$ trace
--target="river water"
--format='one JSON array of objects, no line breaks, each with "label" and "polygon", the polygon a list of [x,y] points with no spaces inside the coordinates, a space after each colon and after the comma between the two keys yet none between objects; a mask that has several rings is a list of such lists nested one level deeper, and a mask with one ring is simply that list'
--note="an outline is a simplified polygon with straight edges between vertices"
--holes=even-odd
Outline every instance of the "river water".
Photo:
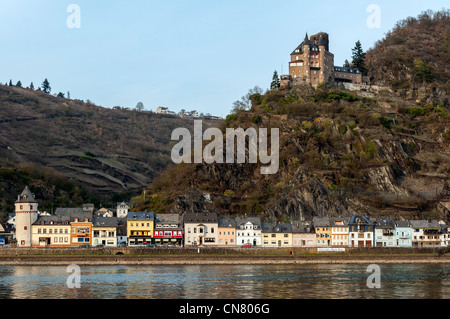
[{"label": "river water", "polygon": [[82,266],[80,276],[80,288],[69,288],[66,282],[75,283],[66,266],[0,266],[0,298],[27,299],[212,299],[338,299],[396,298],[433,299],[450,298],[450,264],[408,264],[396,265],[392,264],[380,265],[380,288],[369,288],[367,284],[370,274],[367,270],[368,265],[340,265],[319,264],[315,265],[251,265],[145,266]]}]

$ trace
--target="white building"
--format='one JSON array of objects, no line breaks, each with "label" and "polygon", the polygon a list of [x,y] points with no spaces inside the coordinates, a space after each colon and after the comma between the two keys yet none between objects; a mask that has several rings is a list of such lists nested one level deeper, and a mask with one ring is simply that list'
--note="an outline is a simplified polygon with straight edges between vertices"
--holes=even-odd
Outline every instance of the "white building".
[{"label": "white building", "polygon": [[395,232],[395,226],[394,222],[390,219],[377,219],[375,226],[375,247],[397,247],[397,242]]},{"label": "white building", "polygon": [[261,222],[260,218],[256,217],[248,217],[244,218],[236,218],[236,244],[241,245],[250,243],[253,246],[261,246]]},{"label": "white building", "polygon": [[218,246],[218,217],[217,213],[186,213],[184,217],[184,243],[185,247],[194,246]]},{"label": "white building", "polygon": [[416,247],[420,248],[425,247],[437,247],[441,246],[441,225],[435,220],[410,220],[412,231],[412,247]]},{"label": "white building", "polygon": [[30,190],[27,185],[24,190],[18,197],[17,201],[15,203],[16,225],[16,238],[18,247],[32,247],[32,227],[33,223],[37,220],[38,216],[38,204]]},{"label": "white building", "polygon": [[119,203],[117,203],[117,209],[116,207],[117,217],[120,218],[126,218],[128,214],[130,207],[129,208],[129,203],[123,202]]},{"label": "white building", "polygon": [[374,225],[367,217],[363,216],[351,216],[349,223],[349,246],[353,248],[360,247],[374,247]]},{"label": "white building", "polygon": [[98,216],[93,218],[92,241],[92,246],[94,247],[98,246],[111,247],[117,247],[117,231],[118,221],[116,217],[108,217]]}]

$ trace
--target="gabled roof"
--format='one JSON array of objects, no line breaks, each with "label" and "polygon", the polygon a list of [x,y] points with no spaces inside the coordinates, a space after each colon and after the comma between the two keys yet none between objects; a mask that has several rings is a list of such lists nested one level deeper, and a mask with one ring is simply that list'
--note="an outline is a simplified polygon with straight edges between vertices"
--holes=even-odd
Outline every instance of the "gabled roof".
[{"label": "gabled roof", "polygon": [[181,223],[181,216],[177,214],[155,214],[155,223],[158,224],[177,224],[177,225]]},{"label": "gabled roof", "polygon": [[31,191],[28,186],[26,186],[22,193],[19,195],[17,200],[16,203],[36,203],[36,201],[34,197],[34,195]]},{"label": "gabled roof", "polygon": [[218,227],[221,228],[236,228],[236,220],[233,218],[222,218],[224,219],[219,219],[218,223]]},{"label": "gabled roof", "polygon": [[57,208],[54,215],[61,216],[65,215],[80,214],[87,213],[81,208]]},{"label": "gabled roof", "polygon": [[412,228],[418,228],[416,229],[425,228],[429,228],[440,229],[440,225],[437,220],[410,220],[410,225],[411,223]]},{"label": "gabled roof", "polygon": [[236,222],[236,226],[238,227],[245,224],[250,223],[254,225],[258,226],[259,230],[261,227],[261,219],[258,217],[247,217],[241,218],[237,217],[236,219],[235,217]]},{"label": "gabled roof", "polygon": [[349,224],[356,224],[360,223],[369,225],[373,225],[373,224],[367,217],[363,216],[352,216],[350,219]]},{"label": "gabled roof", "polygon": [[118,225],[118,221],[116,217],[109,217],[96,216],[93,220],[93,226],[96,227],[117,227]]},{"label": "gabled roof", "polygon": [[265,233],[292,233],[292,224],[284,223],[276,224],[278,223],[262,223],[262,232]]},{"label": "gabled roof", "polygon": [[312,222],[308,221],[303,222],[299,221],[292,221],[291,226],[292,224],[292,232],[295,233],[314,233],[314,228],[312,224]]},{"label": "gabled roof", "polygon": [[330,218],[328,217],[313,217],[313,223],[314,227],[330,227],[331,225]]},{"label": "gabled roof", "polygon": [[377,228],[386,229],[391,229],[395,228],[394,222],[390,219],[389,218],[385,219],[377,219],[376,222],[376,226]]},{"label": "gabled roof", "polygon": [[38,219],[32,224],[35,225],[70,225],[70,217],[68,216],[59,216],[53,215],[47,216],[49,215],[42,216],[42,215],[38,217]]},{"label": "gabled roof", "polygon": [[184,223],[218,223],[218,214],[216,213],[202,212],[204,213],[186,213],[184,216]]},{"label": "gabled roof", "polygon": [[127,220],[131,221],[134,220],[140,221],[149,220],[154,220],[155,218],[154,213],[152,212],[129,212],[127,218]]},{"label": "gabled roof", "polygon": [[395,228],[396,227],[411,227],[411,225],[409,221],[407,220],[398,220],[394,221]]}]

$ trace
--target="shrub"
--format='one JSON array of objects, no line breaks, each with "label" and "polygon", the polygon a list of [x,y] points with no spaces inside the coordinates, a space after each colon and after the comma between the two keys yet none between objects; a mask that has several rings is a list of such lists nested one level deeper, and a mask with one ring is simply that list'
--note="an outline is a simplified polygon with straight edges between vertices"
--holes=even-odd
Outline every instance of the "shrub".
[{"label": "shrub", "polygon": [[410,107],[406,109],[406,112],[413,117],[422,116],[426,114],[426,109],[421,107]]},{"label": "shrub", "polygon": [[227,116],[226,117],[226,121],[225,121],[227,128],[235,119],[236,121],[237,115],[235,114],[231,114]]}]

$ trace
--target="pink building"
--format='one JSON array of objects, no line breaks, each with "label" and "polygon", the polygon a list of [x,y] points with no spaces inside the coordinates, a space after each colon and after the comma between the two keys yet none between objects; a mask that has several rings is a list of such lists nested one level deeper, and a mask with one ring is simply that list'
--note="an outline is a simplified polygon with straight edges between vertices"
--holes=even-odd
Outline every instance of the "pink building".
[{"label": "pink building", "polygon": [[316,236],[311,222],[292,222],[292,243],[293,247],[302,247],[309,248],[316,247]]}]

